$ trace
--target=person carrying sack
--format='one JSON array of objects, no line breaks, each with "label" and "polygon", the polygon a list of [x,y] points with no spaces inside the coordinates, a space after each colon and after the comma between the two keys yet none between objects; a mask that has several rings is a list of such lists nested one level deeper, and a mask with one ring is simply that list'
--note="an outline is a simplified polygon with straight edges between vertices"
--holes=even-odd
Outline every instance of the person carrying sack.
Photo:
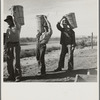
[{"label": "person carrying sack", "polygon": [[[20,45],[20,36],[21,26],[18,22],[16,16],[13,16],[13,17],[10,15],[8,15],[4,21],[7,22],[7,23],[9,26],[6,32],[5,47],[4,47],[7,53],[7,68],[9,76],[8,75],[8,80],[16,81],[17,82],[21,80],[21,73],[20,58],[20,48],[21,50]],[[15,57],[15,66],[13,66],[14,59]]]},{"label": "person carrying sack", "polygon": [[60,57],[58,65],[58,68],[54,71],[61,71],[62,69],[63,67],[64,69],[64,62],[66,53],[68,53],[68,70],[73,70],[73,53],[76,45],[75,40],[75,33],[72,29],[66,17],[64,16],[57,24],[57,29],[62,32],[61,33],[60,43],[62,46]]},{"label": "person carrying sack", "polygon": [[44,18],[46,22],[47,23],[43,25],[44,29],[44,32],[42,33],[40,33],[38,29],[38,33],[36,37],[37,39],[36,53],[36,58],[38,62],[38,66],[41,67],[41,75],[45,75],[46,73],[45,59],[46,43],[47,44],[52,34],[52,30],[50,22],[49,22],[45,16],[44,17]]}]

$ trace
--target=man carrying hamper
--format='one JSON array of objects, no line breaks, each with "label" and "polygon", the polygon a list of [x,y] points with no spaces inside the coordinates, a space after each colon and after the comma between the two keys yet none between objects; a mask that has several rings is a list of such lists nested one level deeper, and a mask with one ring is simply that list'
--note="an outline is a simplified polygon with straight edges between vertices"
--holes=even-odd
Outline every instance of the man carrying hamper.
[{"label": "man carrying hamper", "polygon": [[[18,22],[16,16],[12,17],[11,15],[8,15],[4,21],[7,22],[7,23],[9,26],[6,32],[5,47],[5,49],[7,53],[7,68],[9,76],[8,79],[14,81],[18,82],[19,81],[21,80],[21,73],[20,58],[20,36],[21,26]],[[13,63],[15,57],[15,66],[13,66]]]},{"label": "man carrying hamper", "polygon": [[44,18],[46,22],[43,27],[44,27],[44,30],[46,30],[42,33],[38,32],[40,31],[38,29],[37,40],[38,42],[37,43],[36,56],[36,58],[38,62],[38,66],[42,67],[41,68],[41,75],[45,75],[46,73],[45,59],[46,43],[47,44],[52,34],[52,30],[51,25],[45,16],[44,17]]},{"label": "man carrying hamper", "polygon": [[75,47],[76,43],[75,42],[75,33],[72,29],[66,17],[64,16],[57,24],[57,29],[62,32],[61,33],[60,43],[62,46],[60,57],[58,65],[58,68],[54,71],[61,71],[62,69],[63,67],[64,69],[64,62],[66,53],[68,53],[68,70],[73,70],[73,54]]}]

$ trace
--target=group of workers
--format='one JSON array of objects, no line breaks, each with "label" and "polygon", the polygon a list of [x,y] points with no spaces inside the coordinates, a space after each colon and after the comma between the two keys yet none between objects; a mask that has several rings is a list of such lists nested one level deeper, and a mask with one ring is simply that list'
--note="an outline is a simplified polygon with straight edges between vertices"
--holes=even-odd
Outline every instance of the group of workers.
[{"label": "group of workers", "polygon": [[[8,75],[8,80],[16,81],[17,82],[21,81],[22,76],[20,62],[20,53],[21,49],[20,44],[20,36],[21,26],[18,22],[16,16],[14,16],[8,15],[4,21],[7,22],[9,26],[6,32],[5,41],[5,45],[4,47],[6,51],[7,55],[7,68],[9,76]],[[55,70],[53,71],[61,71],[64,66],[64,62],[66,53],[68,53],[68,70],[73,70],[73,53],[76,45],[75,40],[75,33],[69,22],[66,17],[67,16],[63,16],[63,17],[57,24],[57,29],[62,32],[61,33],[60,43],[62,47],[61,50],[60,58],[59,59],[58,68]],[[38,64],[39,68],[40,66],[41,74],[42,76],[46,75],[46,69],[45,60],[46,44],[47,44],[49,40],[52,35],[53,31],[50,23],[47,18],[47,17],[44,16],[44,17],[46,24],[45,23],[42,27],[44,28],[44,32],[41,33],[38,29],[37,32],[38,32],[36,36],[36,57]],[[15,68],[13,64],[13,63],[15,57]]]}]

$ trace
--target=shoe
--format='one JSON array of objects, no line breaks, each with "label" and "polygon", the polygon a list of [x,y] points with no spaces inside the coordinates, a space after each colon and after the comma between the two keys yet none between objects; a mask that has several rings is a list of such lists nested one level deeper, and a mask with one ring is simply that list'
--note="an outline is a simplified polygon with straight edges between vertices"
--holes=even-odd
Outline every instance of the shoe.
[{"label": "shoe", "polygon": [[45,70],[44,72],[41,72],[41,75],[45,75],[46,74]]},{"label": "shoe", "polygon": [[62,69],[60,68],[58,68],[54,70],[55,72],[60,71],[62,71]]},{"label": "shoe", "polygon": [[67,69],[70,71],[72,71],[74,69],[71,67]]},{"label": "shoe", "polygon": [[47,73],[42,73],[41,76],[45,76],[46,74]]},{"label": "shoe", "polygon": [[16,77],[15,80],[15,82],[20,82],[21,81],[21,77]]},{"label": "shoe", "polygon": [[8,76],[7,80],[11,81],[15,81],[15,78],[12,76]]},{"label": "shoe", "polygon": [[15,79],[15,82],[20,82],[20,79]]},{"label": "shoe", "polygon": [[41,73],[42,78],[43,77],[46,76],[46,73]]}]

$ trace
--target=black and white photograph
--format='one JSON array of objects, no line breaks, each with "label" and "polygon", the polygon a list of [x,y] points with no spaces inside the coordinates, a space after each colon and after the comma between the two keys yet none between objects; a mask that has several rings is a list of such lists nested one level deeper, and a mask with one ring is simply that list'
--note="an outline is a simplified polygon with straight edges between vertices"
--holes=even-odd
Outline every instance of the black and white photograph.
[{"label": "black and white photograph", "polygon": [[[2,34],[1,32],[2,58],[1,70],[2,75],[1,80],[2,78],[2,84],[16,84],[16,86],[24,84],[40,84],[38,83],[45,84],[66,84],[70,87],[70,84],[83,84],[87,83],[91,85],[92,84],[96,84],[96,90],[92,93],[96,92],[94,98],[87,96],[87,100],[91,99],[92,100],[98,100],[97,94],[98,96],[97,88],[99,73],[98,57],[98,53],[99,47],[98,48],[99,32],[99,15],[98,17],[99,11],[98,0],[2,0],[1,6],[2,8],[1,12],[2,14]],[[5,96],[3,100],[7,99]],[[13,98],[12,98],[12,100],[18,100]],[[60,98],[56,100],[62,100]],[[85,100],[80,98],[79,100]],[[50,99],[47,98],[46,100]],[[39,100],[35,98],[34,99]],[[66,98],[67,100],[67,95]]]}]

